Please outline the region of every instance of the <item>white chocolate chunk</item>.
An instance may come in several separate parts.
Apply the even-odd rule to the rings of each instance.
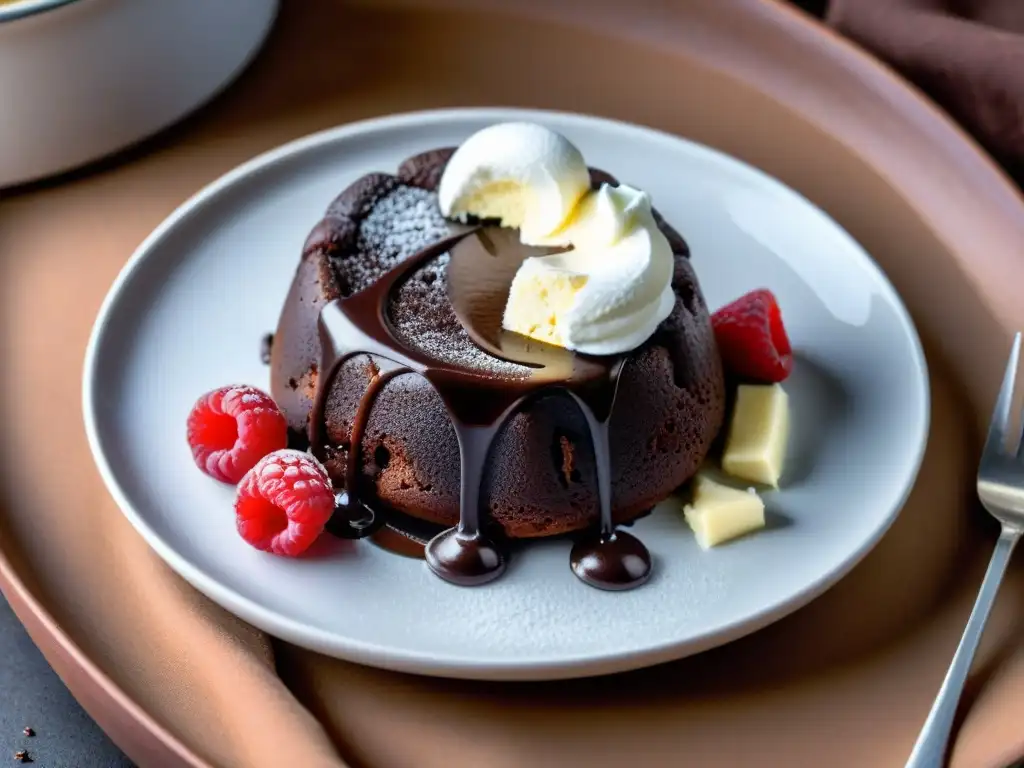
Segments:
[[[684,506],[684,517],[694,533],[697,543],[705,550],[724,542],[765,527],[764,503],[753,489],[741,490],[721,484],[700,473],[694,482],[692,503]]]
[[[722,461],[722,469],[730,475],[776,488],[782,473],[790,427],[788,396],[780,385],[739,385],[736,400]]]

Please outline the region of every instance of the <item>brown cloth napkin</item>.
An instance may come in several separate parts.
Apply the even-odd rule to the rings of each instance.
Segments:
[[[829,24],[894,67],[958,120],[1020,183],[1024,183],[1024,0],[832,0],[825,17]]]
[[[282,4],[281,18],[266,48],[244,77],[208,109],[149,144],[98,168],[0,197],[0,547],[63,630],[128,697],[202,760],[214,766],[349,768],[630,768],[758,766],[758,768],[884,768],[902,766],[955,648],[991,548],[992,529],[982,515],[972,515],[976,425],[981,420],[1005,354],[1002,329],[984,307],[1003,270],[976,268],[968,288],[956,264],[960,253],[877,171],[798,112],[690,56],[710,35],[722,35],[712,48],[734,63],[756,51],[763,83],[771,70],[793,100],[807,94],[791,74],[807,68],[786,68],[794,39],[756,20],[783,12],[756,1],[678,3],[669,22],[617,35],[618,13],[655,19],[665,3],[578,2],[573,26],[487,13],[407,7],[414,3],[296,0]],[[248,628],[175,577],[119,512],[94,469],[80,420],[80,372],[85,340],[104,295],[132,250],[191,193],[252,156],[310,132],[371,116],[440,106],[509,104],[591,112],[661,127],[738,154],[806,191],[836,215],[892,275],[902,275],[912,310],[959,298],[956,313],[925,328],[933,341],[969,329],[979,365],[955,358],[956,370],[928,344],[932,380],[932,433],[918,483],[893,529],[842,582],[805,608],[750,638],[671,664],[614,677],[544,684],[446,681],[378,671],[304,651]],[[1017,558],[1002,589],[965,700],[953,768],[1000,768],[1024,753],[1018,703],[1024,698],[1024,558]],[[894,120],[900,147],[882,147],[898,168],[902,157],[914,156],[916,135]],[[822,80],[821,98],[837,109],[844,86],[838,76]],[[983,203],[1020,207],[1005,195],[969,186]],[[983,227],[977,241],[997,256],[1011,252]],[[657,34],[666,28],[687,41],[664,46]],[[604,28],[587,31],[582,22],[604,14]],[[802,26],[805,41],[836,47]],[[964,393],[985,389],[984,410]],[[534,3],[535,16],[564,4]],[[514,61],[516,66],[481,67],[481,62]]]

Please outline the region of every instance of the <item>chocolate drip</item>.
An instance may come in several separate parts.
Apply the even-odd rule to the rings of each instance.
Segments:
[[[622,357],[611,370],[606,387],[597,393],[597,399],[586,400],[574,391],[570,393],[578,404],[587,422],[594,451],[600,506],[600,521],[597,533],[580,539],[571,550],[570,561],[572,570],[581,580],[596,587],[608,590],[622,590],[632,588],[645,582],[650,576],[652,563],[646,547],[635,537],[623,531],[616,531],[612,515],[610,465],[609,420],[620,373],[627,360]],[[601,395],[611,395],[606,405],[600,399]]]
[[[400,368],[383,372],[377,371],[369,383],[360,402],[351,428],[350,445],[346,470],[346,488],[353,489],[357,488],[362,443],[370,413],[375,399],[386,383],[399,374],[405,372]]]
[[[357,539],[372,535],[384,526],[386,518],[363,501],[359,489],[362,441],[374,401],[385,384],[392,378],[406,370],[401,367],[393,370],[382,372],[377,370],[371,379],[360,401],[351,427],[349,448],[347,456],[344,491],[336,495],[335,515],[332,519],[332,533],[343,538]]]
[[[513,231],[494,228],[460,227],[455,233],[412,256],[365,290],[325,305],[320,312],[321,372],[310,423],[310,438],[314,453],[322,456],[324,449],[324,406],[330,382],[342,363],[356,354],[369,354],[389,361],[397,367],[373,377],[353,420],[346,472],[346,491],[339,495],[339,513],[357,533],[379,529],[384,518],[361,499],[359,481],[360,446],[374,398],[388,379],[406,372],[423,376],[438,394],[450,416],[458,440],[461,466],[460,524],[435,536],[426,544],[424,556],[431,569],[442,578],[460,585],[479,585],[500,576],[506,566],[506,555],[481,513],[483,479],[491,446],[505,424],[528,400],[545,392],[560,391],[578,404],[588,425],[595,456],[600,504],[598,529],[573,546],[571,568],[582,581],[601,589],[625,589],[640,585],[650,576],[651,562],[646,549],[636,538],[613,528],[608,423],[625,357],[592,358],[503,330],[500,320],[514,274],[526,258],[553,252],[522,245]],[[518,379],[436,360],[399,340],[388,316],[389,297],[424,262],[449,251],[448,289],[453,308],[473,341],[490,355],[525,366],[526,373]]]
[[[425,558],[425,548],[427,544],[440,530],[440,526],[390,510],[387,515],[387,521],[383,527],[371,537],[371,541],[381,548],[403,556],[421,559]]]
[[[371,537],[372,542],[381,548],[402,556],[421,559],[425,557],[425,548],[428,542],[421,539],[417,536],[402,528],[389,522],[385,525]]]

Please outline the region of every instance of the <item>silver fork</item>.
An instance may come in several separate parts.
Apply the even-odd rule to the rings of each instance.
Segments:
[[[1007,447],[1014,387],[1021,346],[1021,332],[1015,337],[978,470],[977,491],[982,504],[1001,524],[1001,531],[973,610],[949,669],[905,768],[939,768],[944,764],[959,699],[981,637],[1012,552],[1024,532],[1024,445],[1019,431],[1011,446]]]

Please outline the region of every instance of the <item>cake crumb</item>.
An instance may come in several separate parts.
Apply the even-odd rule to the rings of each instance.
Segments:
[[[266,333],[261,340],[260,357],[262,364],[269,365],[271,361],[274,336],[272,333]]]

